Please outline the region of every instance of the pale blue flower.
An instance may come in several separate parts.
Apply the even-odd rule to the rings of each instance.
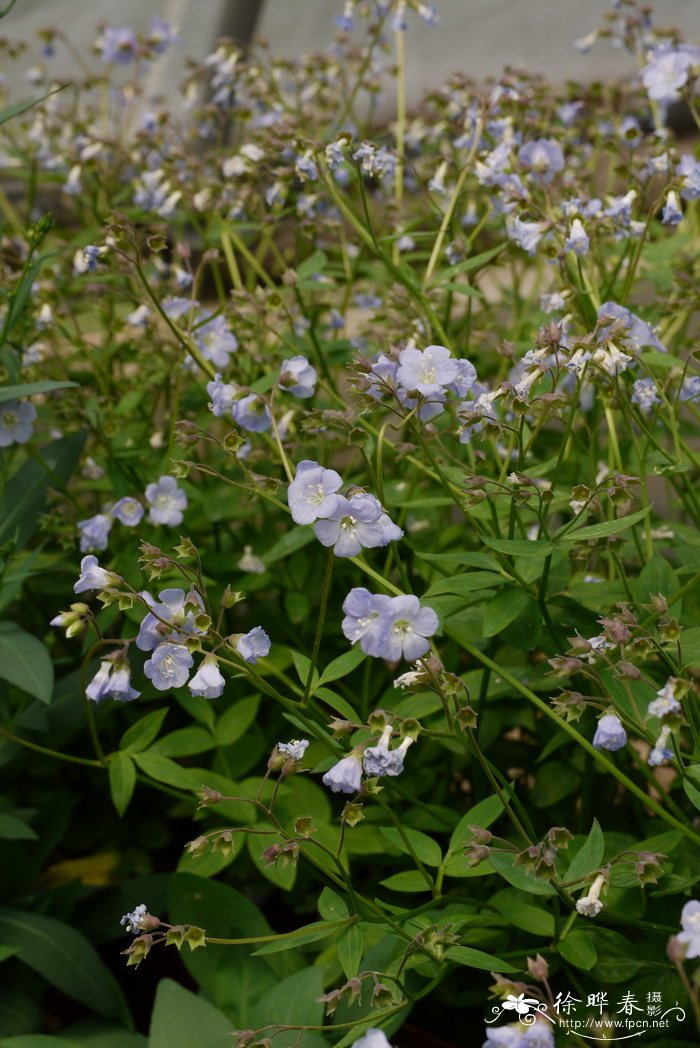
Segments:
[[[189,689],[193,696],[211,699],[220,697],[224,690],[225,680],[219,668],[215,657],[206,655],[198,670],[189,682]]]
[[[681,186],[681,196],[686,200],[693,200],[700,197],[700,163],[690,154],[684,154],[680,159],[677,169],[677,173],[683,180]]]
[[[342,759],[323,775],[323,783],[335,793],[341,792],[351,794],[357,793],[361,787],[362,773],[362,765],[360,757],[353,753]]]
[[[305,739],[293,740],[288,743],[277,743],[277,750],[282,753],[286,754],[294,760],[299,762],[303,759],[305,752],[309,745],[309,741]]]
[[[437,345],[430,345],[424,350],[410,348],[402,350],[399,356],[399,364],[396,374],[396,381],[408,394],[418,394],[427,398],[445,392],[445,388],[459,378],[460,372],[455,361],[451,357],[450,350],[445,347]]]
[[[107,660],[101,662],[100,666],[95,675],[85,689],[86,696],[93,701],[97,702],[105,697],[111,671],[112,665],[111,661]]]
[[[269,637],[262,627],[257,626],[246,634],[238,636],[235,642],[235,646],[239,654],[244,660],[250,664],[256,664],[259,658],[262,658],[268,655],[271,647],[271,642]]]
[[[33,423],[37,415],[35,407],[28,401],[10,400],[0,404],[0,449],[15,444],[25,444],[31,437],[33,433]]]
[[[670,678],[662,688],[657,691],[657,697],[648,704],[647,712],[651,716],[661,718],[681,711],[681,704],[676,697],[675,692],[677,682],[676,678]]]
[[[662,211],[662,221],[664,224],[674,226],[679,224],[683,218],[683,214],[679,201],[678,194],[674,191],[669,191]]]
[[[686,959],[692,959],[700,956],[700,901],[692,900],[684,904],[681,916],[682,931],[676,937],[677,941],[684,947],[684,955]]]
[[[651,59],[641,72],[641,79],[650,99],[665,106],[678,100],[682,89],[688,81],[692,68],[700,61],[700,49],[683,46],[674,48],[664,45],[654,51]]]
[[[148,42],[156,54],[161,54],[165,52],[169,46],[178,40],[172,23],[159,17],[155,16],[151,18],[147,35]]]
[[[291,393],[301,399],[308,399],[314,395],[318,375],[315,369],[303,355],[299,355],[283,360],[279,380],[280,388]]]
[[[679,401],[692,401],[700,399],[700,375],[693,375],[685,378],[682,383],[678,396]]]
[[[654,380],[648,377],[637,380],[633,383],[633,389],[631,401],[639,406],[641,412],[644,414],[650,413],[654,405],[661,403]]]
[[[409,737],[404,738],[398,747],[392,750],[390,744],[392,733],[392,727],[388,724],[383,731],[382,736],[377,744],[364,750],[363,757],[363,766],[366,776],[377,777],[386,776],[393,777],[398,776],[403,770],[405,753],[414,740]]]
[[[665,724],[661,729],[660,733],[648,757],[648,764],[652,767],[659,766],[673,759],[674,754],[672,749],[666,746],[666,744],[671,733],[671,725]]]
[[[598,721],[596,731],[593,740],[593,746],[597,749],[615,751],[625,746],[627,742],[627,736],[624,728],[618,716],[614,714],[605,714]]]
[[[550,182],[564,167],[565,160],[561,147],[554,139],[542,139],[527,142],[521,146],[518,152],[518,159],[520,163],[543,182]]]
[[[519,216],[511,216],[508,221],[506,227],[509,238],[530,255],[534,256],[537,246],[542,238],[546,228],[544,223],[523,221]]]
[[[193,656],[184,646],[167,642],[159,645],[153,652],[151,656],[144,664],[144,673],[150,679],[157,690],[165,691],[181,687],[187,682],[190,670],[193,664]]]
[[[193,333],[194,339],[203,357],[212,363],[218,370],[222,370],[228,366],[231,356],[238,348],[239,343],[236,337],[229,327],[226,318],[220,314],[195,329]]]
[[[565,250],[572,251],[578,256],[584,256],[588,254],[590,244],[590,240],[580,219],[576,218],[572,222],[568,236],[565,242]]]
[[[231,413],[238,389],[235,385],[223,383],[221,374],[217,373],[214,380],[207,383],[207,391],[211,400],[210,409],[215,417],[222,417],[224,414]]]
[[[357,556],[363,548],[376,548],[385,546],[392,541],[398,541],[403,535],[403,531],[391,521],[378,500],[373,495],[366,493],[358,493],[349,498],[339,495],[335,495],[335,503],[332,508],[322,519],[318,519],[313,525],[316,536],[325,547],[333,547],[334,554],[339,557],[350,557]]]
[[[381,594],[373,594],[363,587],[355,587],[349,593],[341,607],[345,615],[341,626],[344,636],[354,644],[359,640],[361,649],[366,654],[373,654],[384,618],[391,614],[391,598]]]
[[[202,631],[195,626],[195,616],[204,610],[202,599],[196,591],[191,590],[187,593],[182,589],[170,588],[159,592],[157,601],[146,591],[142,591],[140,595],[151,610],[147,613],[142,621],[136,640],[137,647],[143,651],[151,651],[165,640],[184,638],[191,635],[203,635]]]
[[[145,496],[150,507],[149,516],[149,522],[175,527],[181,524],[187,504],[187,497],[184,491],[178,487],[176,480],[172,476],[164,475],[159,478],[158,482],[151,483],[146,487]]]
[[[138,49],[138,39],[134,30],[129,27],[114,27],[106,26],[96,44],[103,60],[121,65],[128,65],[136,56]]]
[[[661,343],[650,325],[628,309],[614,302],[608,301],[600,306],[597,315],[600,326],[600,334],[602,338],[607,337],[608,327],[605,322],[609,318],[620,323],[623,332],[622,337],[636,352],[645,347],[652,348],[660,352],[666,352],[666,347]]]
[[[408,661],[414,661],[429,651],[430,644],[427,638],[433,635],[439,627],[439,622],[436,612],[431,608],[421,606],[418,598],[413,595],[402,595],[390,598],[391,604],[387,610],[382,612],[372,645],[372,650],[367,653],[394,663],[403,657]]]
[[[83,553],[94,549],[99,551],[107,549],[109,535],[113,522],[112,518],[106,514],[97,514],[93,517],[78,522],[77,526],[80,532],[80,548]]]
[[[120,924],[125,927],[127,932],[137,935],[142,932],[141,923],[144,918],[152,916],[148,912],[146,904],[140,904],[131,912],[121,917]]]
[[[73,588],[76,594],[92,590],[102,590],[121,581],[120,576],[101,567],[95,555],[88,555],[81,560],[80,575]]]
[[[308,149],[302,154],[297,155],[295,159],[295,172],[302,182],[309,180],[317,180],[319,176],[318,169],[311,149]]]
[[[145,512],[144,508],[138,500],[134,497],[126,496],[119,500],[111,507],[110,512],[111,516],[118,520],[124,525],[132,527],[138,525],[143,517]]]
[[[93,701],[97,702],[111,695],[116,701],[131,701],[138,697],[141,693],[132,688],[130,682],[130,667],[122,658],[117,661],[109,660],[102,661],[99,669],[86,688],[86,696]]]
[[[343,483],[342,479],[336,471],[325,468],[312,460],[303,460],[297,465],[295,478],[288,486],[287,498],[292,518],[298,524],[308,525],[332,511],[335,505],[336,493]]]
[[[232,417],[239,426],[247,431],[260,432],[267,430],[271,425],[271,417],[269,408],[265,401],[258,394],[252,393],[235,401],[232,406]]]
[[[167,296],[161,303],[163,310],[170,319],[180,319],[188,315],[195,307],[199,306],[199,302],[186,298],[178,296]]]

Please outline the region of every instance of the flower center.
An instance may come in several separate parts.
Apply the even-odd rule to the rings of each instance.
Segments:
[[[394,624],[393,629],[394,633],[405,636],[413,632],[413,627],[409,620],[397,620]]]

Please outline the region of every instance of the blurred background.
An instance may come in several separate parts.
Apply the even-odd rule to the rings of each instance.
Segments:
[[[560,83],[569,79],[586,83],[598,79],[618,79],[635,73],[633,57],[601,40],[588,54],[578,54],[572,43],[599,25],[605,12],[612,8],[608,0],[438,0],[440,33],[426,26],[414,15],[410,15],[407,39],[409,106],[415,105],[424,91],[440,84],[447,74],[456,70],[477,78],[499,74],[504,65],[520,65]],[[11,39],[31,39],[36,29],[50,25],[61,29],[88,60],[99,23],[144,29],[154,14],[172,22],[181,40],[181,47],[170,50],[153,68],[151,91],[167,93],[181,78],[186,56],[203,58],[221,35],[248,42],[254,36],[265,36],[274,54],[292,58],[328,47],[335,31],[334,17],[342,12],[343,0],[118,0],[19,0],[2,26],[3,35]],[[656,25],[679,26],[689,43],[700,43],[700,0],[658,0],[652,3]],[[51,60],[51,75],[68,78],[74,69],[74,59],[61,48]],[[388,89],[378,110],[379,118],[391,116],[394,101]],[[25,86],[9,82],[13,96]]]

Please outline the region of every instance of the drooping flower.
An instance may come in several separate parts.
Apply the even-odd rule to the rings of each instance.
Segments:
[[[339,495],[335,495],[335,503],[328,515],[318,519],[313,525],[316,536],[325,547],[333,547],[334,554],[339,557],[350,557],[357,556],[363,548],[374,548],[386,546],[390,541],[398,541],[403,535],[403,531],[391,521],[376,497],[367,493],[357,493],[348,498]]]
[[[207,383],[207,391],[211,399],[210,408],[214,416],[219,417],[231,412],[238,390],[235,385],[224,383],[221,374],[217,373],[214,380]]]
[[[654,405],[661,403],[661,399],[658,395],[656,384],[652,378],[647,377],[635,381],[633,384],[633,389],[631,401],[638,406],[643,414],[650,413]]]
[[[28,401],[10,400],[0,404],[0,448],[6,447],[16,444],[25,444],[31,437],[33,433],[33,423],[37,415],[35,407]]]
[[[101,568],[95,555],[88,555],[81,560],[80,575],[73,588],[76,594],[92,590],[101,590],[114,585],[121,581],[121,577],[113,572]]]
[[[648,757],[648,763],[652,768],[663,764],[673,759],[673,750],[669,747],[666,744],[671,733],[671,725],[664,724],[656,741]]]
[[[368,1028],[362,1036],[353,1042],[352,1048],[391,1048],[391,1045],[383,1031],[377,1028]]]
[[[146,904],[138,904],[133,911],[121,917],[120,924],[125,927],[126,931],[135,935],[139,935],[144,931],[151,930],[159,925],[158,919],[149,914]]]
[[[676,695],[677,686],[683,682],[677,678],[671,677],[662,688],[657,691],[657,697],[649,703],[647,712],[651,716],[662,718],[670,714],[681,712],[681,705]]]
[[[543,182],[550,182],[558,172],[564,168],[564,155],[558,142],[553,139],[546,139],[542,138],[524,143],[518,151],[518,161],[535,176]]]
[[[406,752],[414,740],[409,737],[404,738],[398,747],[392,750],[389,746],[392,734],[392,727],[387,724],[379,741],[375,746],[365,749],[363,756],[363,767],[366,775],[374,777],[386,776],[395,777],[403,772],[404,759]]]
[[[332,512],[337,498],[335,494],[342,485],[342,479],[336,471],[324,468],[312,460],[303,460],[297,465],[295,478],[289,485],[287,495],[288,503],[293,520],[298,524],[308,525]]]
[[[106,26],[95,44],[104,61],[127,66],[135,57],[138,51],[138,38],[134,30],[129,27],[114,27]]]
[[[584,256],[588,254],[590,244],[590,240],[580,219],[576,218],[572,222],[568,236],[565,242],[565,250],[572,251],[578,256]]]
[[[579,914],[589,917],[594,917],[598,915],[603,908],[603,904],[599,898],[600,892],[605,882],[605,876],[598,873],[587,893],[579,898],[576,903],[576,909]]]
[[[660,352],[666,352],[666,347],[662,344],[649,324],[626,308],[612,301],[607,301],[600,306],[597,316],[600,327],[599,332],[601,337],[605,338],[610,325],[607,321],[616,321],[622,332],[622,337],[631,348],[636,352],[647,346]]]
[[[193,662],[193,655],[182,645],[165,642],[158,646],[144,665],[144,673],[152,682],[155,689],[164,691],[181,687],[187,682]]]
[[[243,429],[253,432],[262,432],[271,427],[271,417],[269,408],[264,399],[255,393],[251,393],[233,402],[231,409],[233,419]]]
[[[107,549],[109,535],[113,522],[111,517],[106,514],[97,514],[93,517],[78,522],[77,526],[80,532],[80,552],[86,552],[93,549],[100,551]]]
[[[681,922],[682,930],[677,936],[677,941],[683,945],[685,959],[692,959],[700,956],[700,901],[691,900],[684,905],[681,915]]]
[[[324,774],[322,781],[327,786],[335,793],[341,792],[353,794],[359,791],[362,778],[362,765],[360,757],[353,752],[348,756],[343,758]]]
[[[251,664],[256,664],[259,658],[263,658],[269,654],[271,643],[270,639],[263,627],[257,626],[244,635],[240,635],[236,638],[235,645],[240,656],[247,662]]]
[[[159,478],[158,482],[151,483],[146,487],[145,496],[150,506],[149,520],[153,523],[176,527],[182,522],[185,508],[187,507],[187,497],[184,491],[177,485],[177,481],[172,476],[164,475]]]
[[[597,749],[605,749],[611,751],[616,751],[627,744],[627,736],[625,730],[618,716],[614,714],[605,714],[598,721],[596,731],[593,740],[593,746]]]
[[[672,190],[668,192],[662,214],[662,222],[667,225],[677,226],[683,219],[683,214],[677,192]]]
[[[308,399],[314,395],[318,375],[315,369],[303,355],[299,355],[286,359],[282,362],[280,375],[278,380],[280,388],[291,393],[301,399]]]
[[[193,696],[211,699],[220,697],[224,690],[225,680],[219,668],[215,656],[206,655],[198,670],[189,682],[189,689]]]
[[[145,512],[144,508],[140,502],[135,498],[130,496],[126,496],[117,501],[110,509],[111,516],[118,520],[123,524],[130,527],[138,525],[143,517]]]
[[[544,234],[546,227],[544,223],[523,221],[519,216],[510,216],[506,226],[508,236],[521,248],[533,257],[538,244]]]
[[[123,657],[116,660],[110,659],[102,661],[97,672],[86,688],[85,692],[88,698],[96,702],[111,695],[116,701],[128,702],[138,697],[141,693],[132,688],[130,682],[130,668],[128,662]]]

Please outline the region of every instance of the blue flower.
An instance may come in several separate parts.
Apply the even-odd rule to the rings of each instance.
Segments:
[[[227,384],[223,382],[221,374],[217,373],[214,380],[207,383],[207,391],[211,399],[210,408],[213,415],[217,417],[221,417],[227,413],[231,413],[238,391],[237,387],[231,384]]]
[[[519,216],[510,216],[506,228],[509,238],[530,255],[534,256],[536,248],[544,233],[546,228],[544,223],[523,221]]]
[[[635,352],[644,347],[649,347],[661,352],[666,352],[666,348],[660,341],[649,324],[626,308],[614,302],[609,301],[602,304],[599,309],[597,315],[600,326],[599,335],[602,339],[606,338],[609,325],[605,324],[608,319],[618,321],[623,331],[623,338]]]
[[[336,471],[325,468],[312,460],[303,460],[297,465],[295,478],[288,486],[287,498],[292,518],[298,524],[308,525],[331,511],[335,505],[336,493],[343,483],[342,479]]]
[[[269,408],[265,401],[256,394],[252,393],[235,401],[232,406],[232,417],[239,426],[247,431],[260,432],[267,430],[271,425],[271,417]]]
[[[288,743],[277,743],[277,750],[282,753],[285,753],[295,761],[300,761],[303,759],[305,752],[309,745],[309,741],[305,739],[300,740],[293,740]]]
[[[558,141],[542,138],[527,142],[521,146],[518,152],[518,159],[522,165],[543,182],[550,182],[558,172],[564,168],[564,155]]]
[[[687,376],[683,381],[677,398],[681,401],[692,401],[700,399],[700,375]]]
[[[671,677],[662,688],[657,691],[657,697],[648,704],[647,712],[650,716],[662,718],[668,715],[680,712],[682,707],[676,696],[676,688],[680,681],[676,678]]]
[[[166,20],[156,16],[151,18],[147,35],[147,40],[155,53],[160,54],[164,53],[171,44],[179,40],[172,24]]]
[[[381,615],[381,621],[372,650],[369,654],[391,661],[397,661],[402,657],[409,661],[414,661],[426,653],[431,648],[427,638],[434,634],[440,625],[436,612],[431,608],[421,606],[417,597],[413,595],[401,595],[391,598],[391,608]]]
[[[593,740],[593,746],[597,749],[603,749],[615,751],[625,746],[627,742],[627,736],[624,728],[618,716],[614,714],[605,714],[598,721],[596,731]]]
[[[220,314],[195,329],[193,333],[194,339],[204,358],[214,364],[217,369],[225,369],[228,365],[232,354],[238,349],[239,343],[234,333],[230,329],[224,315]]]
[[[666,744],[671,733],[671,725],[665,724],[661,729],[660,733],[648,757],[648,764],[653,767],[659,766],[673,759],[674,755],[672,749],[666,746]]]
[[[633,392],[631,397],[631,401],[639,406],[640,410],[643,414],[647,414],[651,412],[653,405],[661,403],[660,397],[658,395],[656,385],[652,378],[645,378],[634,381],[633,385]]]
[[[284,390],[290,392],[301,399],[308,399],[314,395],[317,378],[317,373],[315,369],[303,355],[299,355],[283,360],[279,380],[279,387]]]
[[[33,433],[33,423],[37,415],[35,407],[28,401],[10,400],[0,404],[0,448],[7,447],[13,444],[25,444],[31,437]]]
[[[669,191],[667,195],[664,207],[662,211],[662,222],[667,225],[677,226],[683,219],[683,214],[679,201],[678,194],[674,191]]]
[[[149,519],[151,523],[161,524],[173,527],[178,526],[183,520],[184,511],[187,506],[187,498],[185,493],[177,484],[175,478],[166,475],[160,477],[158,481],[148,485],[145,492],[146,499],[150,506]]]
[[[437,394],[443,394],[447,386],[459,378],[459,368],[446,347],[431,344],[423,351],[413,348],[403,349],[399,355],[399,364],[396,374],[397,383],[409,394],[418,394],[427,398]]]
[[[80,533],[80,548],[83,553],[93,549],[100,551],[107,548],[109,534],[113,523],[112,518],[105,514],[99,514],[77,523]]]
[[[86,696],[93,701],[98,702],[102,699],[111,696],[118,701],[131,701],[141,694],[130,686],[130,669],[127,661],[120,658],[116,662],[110,659],[102,661],[99,669],[86,688]]]
[[[677,941],[684,947],[684,957],[688,959],[700,957],[700,901],[693,900],[686,903],[683,907],[681,918],[682,931],[676,937]]]
[[[641,72],[641,79],[650,100],[656,101],[665,106],[678,100],[682,89],[688,81],[691,70],[700,60],[700,49],[684,46],[673,48],[663,45],[653,52],[651,59]]]
[[[393,777],[398,776],[403,770],[405,753],[414,740],[407,736],[396,749],[392,750],[389,745],[393,728],[387,724],[379,741],[375,746],[365,749],[363,756],[363,766],[365,774],[372,777],[388,776]]]
[[[235,641],[235,646],[239,654],[244,660],[250,664],[256,664],[259,658],[267,656],[270,650],[271,646],[270,638],[262,627],[257,626],[246,634],[238,636]]]
[[[359,640],[361,650],[367,654],[373,654],[383,622],[382,616],[389,616],[391,608],[391,597],[379,594],[373,594],[363,587],[355,587],[349,593],[341,607],[345,615],[341,626],[344,636],[354,644]]]
[[[195,626],[195,615],[204,610],[201,597],[196,591],[190,590],[187,594],[183,589],[172,588],[161,591],[158,595],[159,601],[155,600],[146,590],[139,594],[151,609],[143,619],[136,640],[136,646],[143,651],[151,651],[168,638],[178,639],[193,635],[203,635],[202,631]]]
[[[220,671],[215,657],[210,655],[205,657],[196,673],[189,682],[189,689],[193,696],[211,699],[220,697],[223,692],[225,684],[225,679]]]
[[[678,165],[677,170],[678,175],[682,178],[681,191],[681,196],[686,200],[693,200],[700,197],[700,163],[690,154],[684,154],[681,158]]]
[[[95,555],[88,555],[81,560],[80,575],[73,588],[76,594],[92,590],[102,590],[121,581],[121,577],[101,567]]]
[[[186,647],[167,642],[159,645],[144,665],[144,673],[150,679],[157,690],[165,691],[183,686],[188,680],[190,670],[193,664],[193,657]]]
[[[588,254],[590,244],[590,240],[580,219],[575,218],[572,222],[568,236],[565,242],[565,250],[572,251],[578,256],[584,256]]]
[[[333,506],[322,519],[318,519],[314,524],[314,532],[322,545],[332,548],[337,557],[350,557],[357,556],[363,548],[374,548],[386,546],[390,541],[398,541],[403,535],[403,531],[392,522],[377,499],[372,494],[358,493],[349,498],[339,495],[334,496],[335,502]]]
[[[323,775],[323,783],[335,793],[341,792],[351,794],[357,793],[361,787],[362,773],[362,764],[359,756],[355,752],[342,759]]]
[[[127,66],[134,58],[138,50],[138,39],[134,30],[128,27],[117,28],[106,26],[96,44],[104,61]]]
[[[111,516],[118,520],[124,525],[132,527],[138,525],[144,515],[145,511],[142,505],[136,498],[127,496],[119,500],[111,507],[110,512]]]

